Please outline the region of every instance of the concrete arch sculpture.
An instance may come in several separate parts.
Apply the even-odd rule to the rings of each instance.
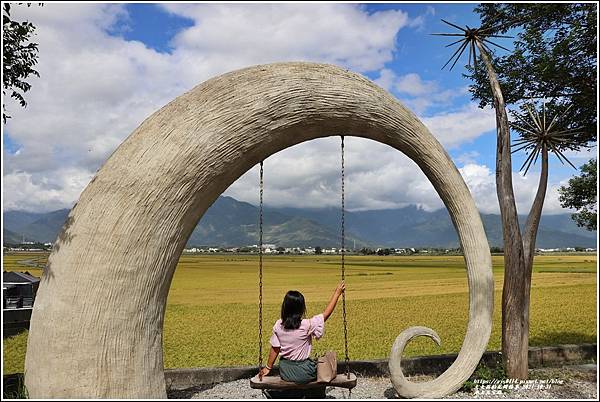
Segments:
[[[405,396],[434,397],[453,392],[471,375],[487,345],[492,324],[493,290],[490,252],[479,214],[468,189],[448,154],[416,116],[389,94],[364,77],[331,65],[307,63],[280,63],[246,68],[208,80],[168,104],[145,120],[117,149],[93,178],[73,208],[49,258],[39,290],[31,322],[26,359],[26,385],[32,398],[81,397],[106,398],[162,398],[166,397],[162,352],[162,329],[167,296],[176,263],[192,230],[205,211],[230,184],[262,159],[293,145],[316,138],[341,134],[370,138],[398,149],[415,161],[432,183],[449,211],[465,254],[470,295],[469,320],[466,336],[458,358],[444,374],[429,383],[411,384],[401,375],[399,354],[392,354],[393,383],[400,394]],[[405,339],[395,345],[395,351],[401,353]]]

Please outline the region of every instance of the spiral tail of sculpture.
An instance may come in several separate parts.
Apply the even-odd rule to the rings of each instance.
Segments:
[[[441,341],[438,335],[434,330],[427,327],[419,326],[414,326],[402,331],[395,341],[393,345],[389,361],[389,368],[392,382],[399,395],[409,398],[422,397],[424,392],[422,384],[414,383],[407,380],[401,368],[401,360],[403,352],[408,343],[415,337],[424,336],[430,337],[440,347]]]
[[[432,329],[422,326],[415,326],[402,331],[393,344],[389,360],[389,368],[391,381],[397,393],[404,398],[441,398],[457,391],[473,372],[479,362],[481,354],[476,352],[472,353],[474,349],[469,347],[469,343],[466,339],[457,359],[450,368],[441,375],[433,380],[429,381],[416,383],[410,381],[405,377],[401,367],[402,355],[407,344],[414,338],[421,336],[426,336],[430,338],[440,347],[441,341],[439,335]],[[479,334],[485,337],[485,334]]]

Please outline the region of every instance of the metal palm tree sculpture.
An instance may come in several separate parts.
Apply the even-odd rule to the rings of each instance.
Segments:
[[[548,154],[549,150],[556,154],[561,162],[568,161],[561,151],[569,148],[568,136],[576,131],[562,129],[559,120],[563,118],[555,116],[547,125],[545,105],[541,115],[525,106],[527,112],[517,118],[520,124],[512,124],[512,128],[519,133],[521,138],[512,145],[529,153],[521,169],[525,168],[525,173],[541,154],[542,156],[539,185],[522,233],[519,224],[512,180],[511,143],[510,132],[511,124],[508,119],[504,97],[492,60],[491,45],[510,52],[511,51],[489,39],[509,37],[493,33],[506,31],[506,26],[488,26],[473,29],[467,26],[463,28],[442,19],[447,24],[461,31],[457,33],[441,33],[433,35],[461,37],[446,48],[458,44],[458,48],[442,68],[451,63],[451,70],[468,47],[469,51],[469,67],[472,59],[475,67],[473,73],[478,74],[477,57],[477,49],[485,67],[490,87],[490,91],[496,116],[497,130],[496,163],[496,187],[502,221],[504,253],[504,280],[502,298],[502,350],[504,365],[507,375],[511,378],[528,379],[529,313],[532,269],[536,240],[548,182]]]
[[[551,120],[547,118],[546,102],[542,102],[541,114],[535,106],[524,105],[527,115],[522,115],[516,112],[511,113],[519,122],[512,122],[511,126],[520,134],[520,138],[511,145],[518,148],[512,150],[511,153],[523,150],[529,154],[520,169],[525,175],[533,163],[535,164],[540,154],[544,154],[548,152],[553,152],[563,165],[565,161],[574,168],[576,168],[565,156],[561,150],[573,148],[571,138],[575,134],[579,133],[578,129],[563,129],[560,125],[571,108],[572,104],[561,114],[557,112]]]
[[[519,170],[526,174],[532,164],[535,164],[540,154],[550,151],[554,153],[562,164],[566,162],[575,167],[565,156],[560,149],[569,148],[570,136],[578,133],[578,130],[562,130],[557,123],[564,119],[571,107],[570,105],[561,115],[557,113],[551,121],[547,122],[546,115],[546,106],[544,101],[541,113],[535,108],[525,104],[526,116],[513,111],[512,115],[522,124],[509,123],[520,135],[520,139],[511,145],[519,147],[510,153],[523,150],[529,155]],[[491,52],[489,45],[495,46],[506,51],[510,50],[490,40],[489,38],[513,38],[510,36],[493,34],[502,27],[494,26],[475,28],[470,28],[467,24],[464,28],[442,19],[444,23],[460,30],[463,33],[435,33],[431,35],[443,36],[460,37],[462,38],[445,46],[450,47],[458,44],[458,48],[441,68],[444,69],[451,61],[450,71],[454,67],[464,52],[469,48],[468,61],[470,67],[472,60],[475,67],[477,66],[477,50],[479,50],[487,65]]]
[[[492,45],[507,51],[511,51],[510,50],[502,46],[491,41],[489,38],[511,38],[510,36],[498,35],[492,33],[500,27],[490,27],[470,28],[468,25],[463,28],[459,26],[442,19],[443,22],[462,31],[462,33],[435,33],[431,35],[446,36],[460,37],[462,38],[445,46],[448,47],[455,45],[460,44],[458,48],[442,68],[444,68],[453,60],[450,70],[454,67],[456,63],[468,47],[469,49],[469,53],[468,64],[471,65],[471,58],[475,66],[477,62],[476,57],[477,47],[481,52],[483,48],[488,53],[492,53],[488,45]]]

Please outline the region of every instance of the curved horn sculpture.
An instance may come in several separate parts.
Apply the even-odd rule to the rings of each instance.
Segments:
[[[206,81],[165,106],[145,120],[117,149],[93,178],[71,211],[50,255],[40,286],[31,321],[26,360],[26,386],[32,398],[166,398],[162,351],[162,329],[168,291],[178,259],[194,227],[206,210],[227,187],[258,162],[283,149],[311,139],[340,134],[370,138],[398,149],[414,160],[433,184],[450,213],[465,254],[470,292],[470,318],[464,344],[456,361],[443,375],[430,383],[420,384],[414,395],[441,395],[456,389],[471,374],[485,349],[491,330],[493,291],[490,252],[479,214],[466,185],[447,153],[416,116],[389,94],[365,78],[334,66],[308,63],[281,63],[241,69]],[[401,394],[406,387],[402,378],[394,378]]]

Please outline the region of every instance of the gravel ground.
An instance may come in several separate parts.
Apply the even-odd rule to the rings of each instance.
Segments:
[[[499,394],[485,390],[486,394],[478,394],[474,391],[468,392],[458,392],[446,398],[451,399],[597,399],[597,368],[596,364],[573,366],[564,366],[560,368],[542,368],[529,370],[532,389],[524,389],[521,385],[520,389],[509,390]],[[259,399],[264,398],[260,390],[251,389],[247,379],[181,391],[173,391],[169,393],[169,398],[194,399]],[[357,386],[352,391],[352,399],[394,399],[398,397],[390,382],[389,378],[383,377],[359,377]],[[328,387],[325,394],[328,399],[348,399],[348,390]],[[539,384],[546,380],[552,381],[548,389],[540,389]],[[424,376],[410,378],[414,381],[423,381],[431,378]]]

